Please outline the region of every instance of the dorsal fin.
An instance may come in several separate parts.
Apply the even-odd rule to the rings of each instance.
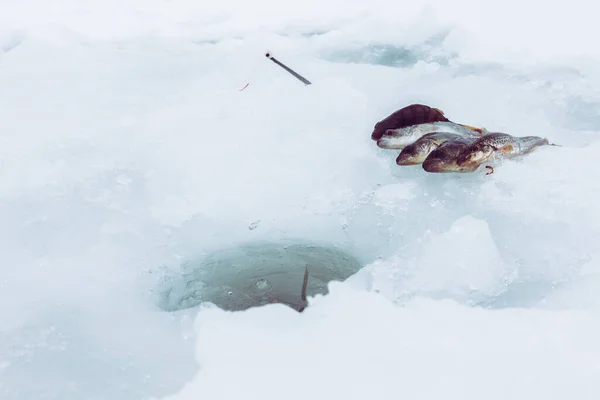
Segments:
[[[464,124],[458,124],[468,129],[475,131],[479,133],[484,134],[488,132],[488,130],[484,128],[480,128]]]

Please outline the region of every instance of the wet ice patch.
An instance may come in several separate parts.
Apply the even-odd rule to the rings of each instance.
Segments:
[[[508,283],[516,272],[505,264],[486,221],[470,216],[464,216],[453,222],[447,231],[438,234],[430,233],[419,241],[419,250],[410,257],[399,255],[386,260],[381,260],[368,266],[359,276],[363,279],[371,279],[370,288],[385,294],[391,301],[404,302],[416,296],[428,296],[436,298],[451,298],[469,303],[496,296],[505,290]],[[367,272],[371,276],[366,278]]]
[[[448,32],[441,32],[433,35],[422,42],[411,45],[404,46],[387,43],[361,43],[360,39],[352,46],[338,47],[340,46],[328,46],[324,44],[320,52],[321,56],[325,59],[333,62],[380,65],[388,67],[405,68],[413,67],[422,62],[435,63],[442,65],[447,66],[456,55],[448,52],[443,48],[443,41]]]
[[[504,266],[501,255],[496,246],[486,221],[468,216],[456,220],[447,232],[433,237],[423,246],[423,253],[420,258],[414,261],[415,275],[406,283],[407,287],[422,293],[446,292],[451,295],[457,295],[473,292],[489,295],[497,294],[503,288],[502,276],[504,272]]]

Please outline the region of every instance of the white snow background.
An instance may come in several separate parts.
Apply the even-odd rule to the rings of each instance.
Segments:
[[[250,400],[341,399],[600,399],[600,45],[599,6],[590,1],[549,2],[509,0],[495,3],[468,0],[409,2],[374,0],[240,1],[142,0],[1,0],[0,17],[0,398],[9,400],[74,399]],[[156,286],[184,260],[247,241],[304,238],[346,248],[365,263],[365,268],[346,282],[332,284],[328,295],[315,297],[302,315],[280,304],[233,313],[209,306],[166,313],[156,305]],[[524,159],[505,162],[494,174],[432,175],[417,167],[396,167],[395,152],[378,149],[370,138],[374,123],[412,102],[441,108],[451,120],[520,136],[541,135],[564,147],[541,148]],[[266,50],[313,82],[307,87],[264,57]]]

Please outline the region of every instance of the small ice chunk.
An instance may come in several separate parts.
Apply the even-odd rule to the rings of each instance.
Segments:
[[[490,295],[496,294],[503,282],[504,265],[486,221],[469,216],[465,216],[455,221],[447,232],[433,237],[428,245],[424,246],[423,254],[417,261],[417,270],[410,284],[411,288],[418,291],[433,292],[445,292],[462,293],[474,291]]]

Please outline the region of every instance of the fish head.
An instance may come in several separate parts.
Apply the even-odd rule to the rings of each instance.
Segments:
[[[473,143],[474,139],[468,138],[458,138],[444,143],[432,151],[422,164],[423,169],[427,172],[432,173],[461,173],[475,171],[479,165],[469,166],[459,166],[457,163],[457,159],[460,154]]]
[[[374,129],[372,135],[371,134],[372,139],[377,140],[377,141],[385,136],[402,136],[405,132],[407,127],[394,127],[393,121],[384,120],[375,124]]]
[[[479,144],[475,144],[466,148],[466,149],[459,154],[456,161],[458,166],[469,166],[478,165],[481,163],[486,161],[494,152],[494,147],[489,144],[485,143],[481,143]]]
[[[456,161],[457,152],[453,149],[451,144],[446,144],[432,151],[422,163],[422,168],[427,172],[432,173],[451,172],[457,168]]]
[[[429,159],[429,156],[422,164],[422,168],[427,172],[432,173],[447,172],[451,166],[454,160],[452,159],[446,159],[442,157],[437,156]]]
[[[429,173],[460,173],[471,172],[477,169],[478,165],[458,165],[456,156],[453,151],[442,151],[434,150],[425,160],[422,164],[422,168]]]
[[[433,149],[434,145],[433,141],[427,140],[420,140],[416,142],[403,148],[396,160],[397,165],[404,165],[404,166],[421,164],[426,158]]]
[[[444,173],[459,172],[463,172],[463,168],[457,165],[455,159],[435,158],[433,159],[426,159],[422,164],[423,170],[429,173]]]

